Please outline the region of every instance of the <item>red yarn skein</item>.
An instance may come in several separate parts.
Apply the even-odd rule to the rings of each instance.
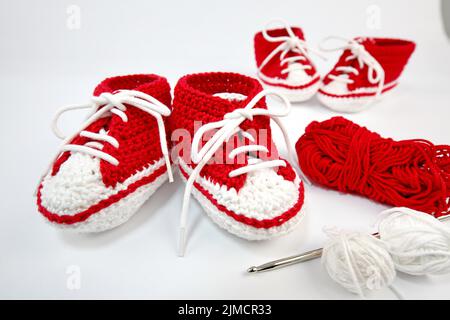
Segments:
[[[379,202],[399,207],[403,206],[432,214],[437,217],[449,213],[450,183],[450,145],[435,145],[424,139],[396,141],[392,139],[383,137],[342,117],[334,117],[328,120],[321,122],[314,121],[308,125],[303,136],[297,141],[296,146],[300,166],[305,174],[313,181],[323,186],[347,193],[359,194]]]

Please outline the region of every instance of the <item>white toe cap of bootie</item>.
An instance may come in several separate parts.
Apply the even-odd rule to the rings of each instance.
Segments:
[[[321,90],[327,93],[334,95],[341,95],[348,94],[349,92],[347,83],[334,80],[326,84],[321,87]]]
[[[229,210],[238,214],[244,215],[249,218],[261,219],[270,219],[275,218],[292,208],[298,201],[300,180],[297,178],[294,182],[286,180],[281,176],[276,173],[274,169],[269,168],[255,171],[248,173],[246,181],[243,187],[238,192],[233,188],[229,189],[225,186],[221,186],[208,181],[205,186],[208,191],[216,199],[218,203],[224,206]]]
[[[313,77],[307,74],[306,70],[302,70],[298,69],[300,70],[294,70],[290,72],[289,73],[286,79],[286,80],[289,84],[293,86],[297,86],[302,85],[308,83],[313,80]]]
[[[348,85],[344,82],[333,80],[327,84],[322,86],[317,96],[318,100],[325,106],[332,110],[343,113],[354,113],[359,112],[367,108],[370,102],[371,97],[363,96],[359,97],[345,96],[353,93],[364,92],[360,89],[353,91],[349,91]]]
[[[74,215],[85,210],[114,193],[113,189],[104,185],[100,171],[100,159],[81,153],[72,153],[70,157],[62,164],[57,173],[53,177],[50,172],[44,179],[42,183],[41,194],[41,202],[44,207],[51,212],[58,215]]]

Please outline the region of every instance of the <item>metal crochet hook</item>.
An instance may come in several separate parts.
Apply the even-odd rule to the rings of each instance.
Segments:
[[[323,248],[312,250],[301,254],[288,257],[276,260],[257,266],[253,266],[247,269],[247,273],[254,273],[272,270],[299,263],[315,259],[321,257]]]
[[[268,262],[258,266],[253,266],[247,269],[247,273],[255,273],[274,270],[287,266],[313,260],[322,256],[323,248],[319,248],[314,250],[309,251],[296,255]],[[449,220],[450,220],[450,215],[446,215],[438,218],[437,219],[443,222]],[[371,234],[377,238],[379,237],[378,233]]]

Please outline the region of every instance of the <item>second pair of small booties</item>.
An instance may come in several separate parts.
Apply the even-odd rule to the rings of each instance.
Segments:
[[[338,61],[329,73],[322,79],[318,73],[310,55],[315,52],[306,42],[302,29],[297,27],[291,27],[282,21],[283,27],[263,30],[255,35],[254,40],[255,56],[258,69],[258,76],[267,87],[275,88],[284,94],[293,102],[299,102],[308,100],[317,93],[318,100],[330,109],[341,112],[356,112],[360,111],[395,87],[403,70],[415,48],[415,44],[408,40],[385,38],[369,38],[359,37],[351,40],[347,40],[339,37],[331,37],[327,40],[337,40],[342,44],[334,48],[328,48],[322,47],[322,51],[328,51],[343,50]]]
[[[56,120],[65,111],[80,108],[92,108],[91,114],[79,130],[69,137],[63,137],[54,122],[54,132],[65,141],[38,186],[37,201],[39,212],[55,226],[82,232],[97,232],[113,228],[127,221],[153,193],[160,186],[171,176],[171,161],[167,155],[171,145],[182,176],[188,182],[185,194],[181,226],[186,227],[188,203],[191,191],[214,222],[236,235],[251,240],[267,239],[290,231],[303,216],[304,186],[289,162],[280,158],[271,137],[270,119],[288,115],[289,105],[280,112],[272,112],[267,109],[264,98],[267,94],[256,79],[233,73],[203,73],[183,77],[176,86],[173,106],[171,106],[170,88],[165,78],[154,75],[134,75],[108,78],[97,86],[90,104],[67,107],[58,112]],[[173,144],[169,140],[172,135]]]

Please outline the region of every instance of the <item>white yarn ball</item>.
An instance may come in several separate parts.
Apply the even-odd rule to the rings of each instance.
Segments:
[[[384,243],[373,236],[362,233],[343,233],[343,232],[331,234],[328,231],[330,238],[325,245],[322,254],[322,263],[325,268],[332,279],[351,292],[356,293],[363,297],[365,292],[390,286],[395,278],[396,274],[393,262]]]
[[[378,225],[380,239],[386,243],[397,270],[412,275],[437,274],[442,274],[450,272],[450,228],[432,216],[423,212],[401,207],[402,208],[394,208],[384,211]]]

